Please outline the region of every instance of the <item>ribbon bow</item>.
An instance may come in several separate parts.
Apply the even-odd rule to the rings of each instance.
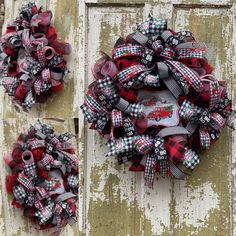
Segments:
[[[200,143],[202,148],[205,149],[209,149],[209,148],[211,144],[211,140],[218,138],[219,134],[225,125],[226,123],[225,119],[218,113],[210,113],[207,109],[199,107],[187,100],[184,100],[184,101],[181,106],[179,113],[180,117],[184,120],[189,122],[186,127],[191,132],[189,133],[193,133],[197,127],[198,123],[200,126],[199,130],[200,138]],[[218,135],[214,136],[214,131]]]

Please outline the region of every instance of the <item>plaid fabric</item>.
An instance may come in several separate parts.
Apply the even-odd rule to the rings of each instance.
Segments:
[[[193,121],[198,122],[202,125],[205,125],[209,123],[210,121],[210,114],[206,109],[199,107],[187,100],[184,100],[179,111],[179,114],[180,118],[186,121]]]
[[[56,186],[60,184],[60,180],[55,178],[52,178],[48,181],[47,182],[45,189],[50,192],[52,191],[56,191],[54,190],[58,187]]]
[[[190,85],[189,84],[178,70],[173,66],[167,63],[165,63],[168,67],[170,69],[171,73],[175,80],[180,86],[184,92],[186,94],[190,93],[189,92]]]
[[[41,201],[36,199],[34,203],[35,208],[39,210],[41,210],[43,207],[43,205]]]
[[[187,58],[194,58],[203,59],[205,55],[205,51],[197,49],[187,48],[179,48],[181,49],[176,49],[175,52],[176,59],[179,60]]]
[[[156,159],[153,154],[148,154],[146,160],[145,171],[144,176],[145,180],[145,184],[149,187],[152,188],[153,186],[155,174],[157,168],[157,164]]]
[[[157,160],[163,160],[167,159],[167,152],[165,146],[165,140],[162,138],[157,136],[154,140],[154,150]]]
[[[137,152],[143,155],[146,155],[147,154],[152,150],[153,146],[153,139],[148,138],[144,137],[139,137],[133,141],[133,144],[134,148],[138,151]]]
[[[210,100],[209,109],[212,110],[213,108],[217,108],[218,105],[220,100],[220,91],[219,87],[220,89],[219,82],[217,81],[211,81],[210,84]]]
[[[212,112],[210,121],[209,125],[213,128],[218,131],[221,131],[224,127],[226,123],[225,117],[224,119],[219,113],[213,113]]]
[[[140,32],[148,37],[159,36],[161,35],[163,31],[167,29],[167,20],[157,19],[156,19],[151,16],[149,16],[147,20],[143,22],[138,24],[137,26],[137,30],[141,31]]]
[[[211,138],[207,128],[202,128],[202,126],[199,130],[200,144],[201,148],[204,149],[209,149],[211,144]]]
[[[131,116],[137,118],[142,116],[142,105],[138,103],[134,104],[136,103],[132,104],[130,104],[125,112],[129,114]]]
[[[34,89],[37,95],[40,95],[42,84],[42,80],[40,79],[36,79],[34,83]]]
[[[64,142],[66,142],[72,138],[76,136],[68,132],[65,133],[58,136],[58,140],[63,143]]]
[[[169,60],[173,60],[174,54],[174,50],[173,49],[169,47],[165,47],[164,50],[160,53],[161,54],[159,55],[165,59]]]
[[[34,139],[31,143],[30,141],[31,150],[34,150],[40,148],[44,148],[45,146],[45,141],[43,140]]]
[[[192,150],[191,149],[187,149],[184,154],[183,161],[183,165],[187,168],[193,170],[197,164],[201,163],[200,162],[199,156]]]
[[[202,91],[203,85],[199,77],[190,69],[186,66],[180,62],[178,61],[174,61],[166,60],[167,63],[170,64],[178,70],[179,72],[187,81],[192,87],[194,89],[198,92]]]
[[[13,186],[13,192],[14,196],[18,202],[23,203],[26,197],[26,192],[23,186],[21,185],[17,185]]]
[[[177,164],[181,162],[183,157],[186,150],[184,146],[184,145],[181,144],[177,142],[172,138],[168,138],[167,142],[165,144],[166,149],[168,153],[169,160],[173,162],[175,164]]]
[[[113,156],[122,153],[124,153],[132,151],[134,147],[133,148],[133,143],[134,137],[125,137],[115,140],[110,140],[107,144],[108,148],[110,148],[110,150],[107,154],[106,156]]]
[[[95,120],[96,114],[96,112],[92,111],[86,104],[82,104],[84,105],[80,105],[82,106],[80,107],[87,121],[87,122],[91,123]]]
[[[161,40],[154,40],[156,41],[152,42],[151,46],[154,51],[158,54],[163,51],[164,48],[162,44]]]
[[[36,186],[35,188],[37,191],[38,195],[37,196],[39,200],[42,200],[46,198],[48,194],[47,194],[46,190],[42,187]]]
[[[169,161],[164,159],[162,160],[158,160],[157,165],[157,170],[160,175],[164,178],[164,177],[169,176],[170,170]]]
[[[44,43],[42,42],[38,44],[37,49],[37,55],[39,63],[42,67],[45,65],[46,61],[44,49]]]
[[[25,163],[24,164],[24,171],[26,175],[30,178],[36,177],[37,175],[37,167],[35,162],[34,162],[30,164],[29,165]]]
[[[27,94],[24,100],[24,105],[29,108],[34,104],[36,103],[36,101],[33,95],[33,93],[31,89]]]
[[[40,210],[35,213],[35,216],[38,217],[39,223],[41,225],[45,223],[51,218],[53,214],[53,210],[54,204],[52,203],[48,205],[47,206]]]
[[[113,79],[111,77],[107,77],[104,79],[99,79],[98,78],[97,83],[99,90],[106,99],[106,102],[112,106],[115,106],[119,100],[118,91],[118,90],[114,83],[113,84]]]
[[[92,111],[101,113],[105,112],[106,114],[106,109],[101,106],[97,101],[95,98],[88,94],[86,94],[85,101],[85,105],[87,105]]]
[[[65,159],[72,168],[76,170],[78,166],[78,160],[76,155],[75,154],[71,154],[67,152],[61,150],[60,153],[63,154],[63,155]]]
[[[27,189],[30,190],[34,190],[34,186],[32,181],[31,181],[23,172],[19,174],[17,180],[17,181]]]
[[[129,80],[136,75],[144,71],[145,70],[145,66],[140,64],[136,65],[134,65],[127,68],[123,70],[116,75],[116,79],[121,83],[127,82]]]
[[[53,162],[54,158],[50,155],[46,153],[41,161],[41,162],[43,165],[45,167],[49,165]]]
[[[143,51],[143,47],[138,45],[126,45],[128,46],[123,46],[115,48],[112,51],[113,55],[113,59],[115,60],[122,57],[126,57],[133,56],[137,57],[138,55],[138,57],[142,56]]]
[[[14,96],[16,90],[19,85],[19,79],[16,77],[3,77],[1,78],[0,79],[0,85],[2,85],[5,89],[9,96]]]
[[[123,122],[122,112],[117,110],[113,109],[111,113],[111,117],[112,127],[121,127],[123,125],[124,121]]]
[[[68,183],[68,184],[71,188],[75,188],[79,186],[78,185],[79,181],[78,176],[74,175],[69,175],[67,179]]]

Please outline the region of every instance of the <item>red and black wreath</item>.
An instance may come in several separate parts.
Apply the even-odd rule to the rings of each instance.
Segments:
[[[68,71],[66,67],[66,61],[64,55],[68,55],[71,51],[69,43],[59,42],[57,38],[57,33],[55,29],[51,24],[52,15],[51,11],[43,11],[37,8],[36,4],[30,3],[21,7],[18,18],[8,23],[5,34],[1,37],[0,48],[0,85],[2,85],[8,95],[13,97],[13,101],[16,109],[22,107],[27,111],[34,103],[44,103],[46,100],[52,93],[60,91],[63,87],[63,77]]]
[[[182,179],[188,175],[183,169],[184,167],[193,170],[200,161],[200,150],[208,149],[219,137],[221,131],[227,125],[233,128],[233,122],[235,115],[231,107],[231,100],[227,97],[226,85],[224,81],[216,80],[212,74],[213,68],[209,65],[205,55],[207,49],[205,44],[197,42],[191,32],[187,31],[175,32],[167,27],[167,20],[157,19],[149,16],[147,20],[137,25],[137,31],[124,38],[119,38],[112,51],[112,59],[103,52],[101,58],[96,62],[92,69],[95,80],[89,86],[85,96],[85,101],[81,108],[87,121],[92,124],[91,128],[96,130],[102,135],[109,134],[110,138],[107,144],[110,150],[107,156],[116,155],[119,163],[131,162],[130,171],[143,171],[146,184],[152,188],[156,171],[164,177],[171,175],[178,179]]]
[[[39,121],[30,128],[28,132],[20,135],[15,143],[11,154],[5,156],[4,158],[9,167],[11,168],[12,174],[6,177],[6,187],[8,192],[14,195],[12,205],[23,210],[24,216],[29,217],[34,225],[36,229],[47,229],[52,227],[56,227],[56,231],[52,234],[55,236],[60,234],[62,227],[68,224],[72,224],[76,222],[76,204],[78,196],[78,161],[73,146],[67,141],[75,136],[67,132],[63,134],[56,133],[53,128]]]

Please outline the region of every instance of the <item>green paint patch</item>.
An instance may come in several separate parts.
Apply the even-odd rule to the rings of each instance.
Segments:
[[[136,201],[135,197],[133,201],[121,199],[121,194],[119,185],[120,179],[114,174],[108,174],[107,178],[106,178],[104,187],[102,191],[104,195],[104,200],[90,198],[88,213],[88,218],[90,231],[89,234],[91,236],[104,236],[108,235],[121,236],[127,235],[134,236],[140,236],[144,235],[143,232],[145,232],[145,236],[152,235],[151,228],[151,222],[145,218],[143,210],[138,207],[137,199]],[[98,185],[101,181],[101,177],[100,173],[101,169],[97,167],[93,167],[91,171],[91,177],[92,183],[90,187],[91,194],[98,192]],[[108,168],[108,163],[104,163],[106,164],[102,167],[102,171]]]

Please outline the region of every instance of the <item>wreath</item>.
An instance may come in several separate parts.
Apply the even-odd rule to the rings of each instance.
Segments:
[[[53,93],[58,92],[63,88],[63,77],[68,71],[66,67],[66,61],[64,55],[68,55],[71,50],[71,46],[67,43],[57,41],[57,32],[51,24],[52,15],[51,11],[43,11],[37,8],[36,3],[30,3],[21,7],[19,15],[16,19],[9,22],[6,28],[6,33],[1,37],[0,48],[0,84],[4,87],[7,94],[13,97],[14,106],[18,111],[21,107],[26,111],[30,109],[33,104],[38,103],[44,103],[49,96]]]
[[[38,121],[29,129],[27,133],[22,134],[18,137],[11,154],[5,156],[4,158],[9,167],[11,168],[12,174],[6,177],[6,184],[7,192],[12,193],[14,197],[11,205],[24,210],[24,215],[30,218],[37,229],[44,229],[56,227],[56,231],[52,234],[55,236],[60,234],[61,228],[68,223],[72,224],[76,222],[75,218],[76,214],[76,201],[78,193],[78,168],[77,157],[71,144],[67,141],[75,136],[67,132],[62,134],[55,132],[53,128],[45,124]]]
[[[92,72],[95,79],[89,86],[86,92],[84,102],[81,107],[86,119],[91,125],[90,129],[95,129],[102,135],[109,134],[110,138],[107,144],[110,150],[106,156],[117,156],[119,164],[131,162],[130,171],[144,171],[145,184],[152,188],[156,172],[163,177],[172,176],[178,179],[182,179],[189,175],[188,169],[193,170],[200,161],[200,150],[208,149],[218,138],[223,128],[227,125],[233,128],[233,122],[235,115],[231,107],[231,101],[228,97],[225,82],[216,80],[212,74],[213,68],[208,62],[205,56],[206,44],[197,42],[191,32],[187,31],[175,32],[167,27],[167,20],[156,19],[149,15],[147,20],[137,25],[137,31],[124,38],[120,37],[115,44],[111,58],[103,52],[101,57],[92,68]]]

